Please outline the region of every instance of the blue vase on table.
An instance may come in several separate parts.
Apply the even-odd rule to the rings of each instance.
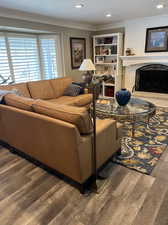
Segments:
[[[124,88],[116,92],[115,96],[118,104],[121,106],[123,106],[127,105],[131,97],[131,94],[129,90],[128,92],[128,90]]]

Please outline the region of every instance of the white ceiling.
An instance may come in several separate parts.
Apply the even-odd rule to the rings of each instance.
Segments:
[[[0,0],[0,7],[18,10],[30,13],[38,14],[58,19],[62,19],[74,22],[80,22],[95,25],[108,24],[114,22],[118,22],[130,19],[141,17],[153,16],[161,14],[168,14],[168,6],[161,10],[156,9],[156,4],[159,2],[167,2],[168,0]],[[80,9],[77,9],[73,6],[78,3],[84,4],[84,8]],[[110,18],[106,18],[105,15],[110,12],[113,16]]]

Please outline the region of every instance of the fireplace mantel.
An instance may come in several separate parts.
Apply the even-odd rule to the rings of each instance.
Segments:
[[[123,56],[119,57],[121,58],[123,62],[123,66],[125,67],[137,65],[142,64],[146,64],[159,63],[168,65],[168,55],[162,55],[158,56],[154,55],[146,55],[142,56]]]

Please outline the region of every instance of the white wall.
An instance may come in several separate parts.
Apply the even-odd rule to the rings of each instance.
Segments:
[[[130,48],[134,49],[136,55],[142,56],[143,55],[168,55],[168,52],[160,53],[146,53],[144,52],[145,48],[146,30],[148,28],[164,26],[168,26],[168,15],[164,15],[162,16],[158,16],[142,18],[134,20],[127,21],[124,23],[125,29],[125,50],[126,48]]]

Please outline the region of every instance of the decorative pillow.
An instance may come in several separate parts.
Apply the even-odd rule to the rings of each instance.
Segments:
[[[78,82],[80,83],[74,82],[71,83],[77,85],[81,87],[81,90],[79,94],[84,94],[84,90],[86,85],[84,82]]]
[[[15,107],[21,109],[29,111],[33,111],[32,105],[34,102],[34,100],[30,98],[18,96],[15,94],[8,94],[4,96],[4,100],[6,104],[6,105]]]
[[[74,124],[78,129],[81,134],[89,134],[91,133],[93,128],[92,123],[92,121],[88,111],[83,107],[77,107],[65,105],[62,105],[41,100],[36,100],[32,106],[35,112],[57,119]]]
[[[70,84],[65,90],[64,92],[64,96],[78,96],[79,95],[81,91],[81,87],[78,85],[74,84]]]

